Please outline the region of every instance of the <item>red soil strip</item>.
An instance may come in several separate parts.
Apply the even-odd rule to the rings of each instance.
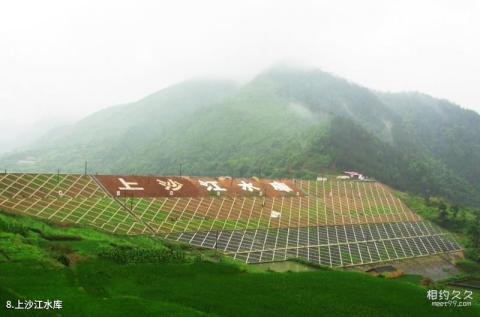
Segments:
[[[99,175],[95,177],[108,191],[112,196],[141,197],[206,197],[210,196],[229,197],[251,197],[255,196],[276,197],[289,196],[287,197],[302,196],[306,195],[301,190],[297,188],[293,182],[289,180],[276,180],[249,178],[234,179],[230,178],[190,177],[160,176],[125,176]],[[275,189],[272,183],[283,187]]]

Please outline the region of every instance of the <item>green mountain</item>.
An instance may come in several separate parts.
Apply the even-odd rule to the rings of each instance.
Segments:
[[[83,171],[84,160],[88,160],[90,172],[107,173],[178,174],[181,163],[184,174],[198,175],[269,176],[314,177],[320,174],[353,168],[399,189],[431,196],[444,196],[455,202],[480,206],[480,116],[475,112],[463,109],[449,102],[418,93],[384,93],[371,90],[318,70],[301,70],[285,67],[277,67],[262,73],[246,84],[239,86],[227,81],[190,81],[167,88],[135,103],[112,107],[96,113],[71,126],[51,132],[38,142],[24,150],[4,156],[0,161],[0,165],[10,170],[61,171]]]

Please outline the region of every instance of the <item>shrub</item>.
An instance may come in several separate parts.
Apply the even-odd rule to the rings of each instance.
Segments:
[[[49,251],[55,254],[64,255],[69,254],[74,252],[74,250],[69,246],[64,244],[56,243],[51,243],[47,248]]]
[[[1,219],[0,220],[0,231],[2,231],[12,233],[19,234],[23,236],[27,236],[29,231],[30,230],[26,227],[20,224],[13,222],[6,222]]]
[[[426,286],[430,286],[432,284],[432,280],[426,277],[423,277],[420,282],[421,285]]]
[[[178,262],[185,262],[185,253],[181,248],[167,249],[141,248],[135,248],[128,246],[117,246],[119,247],[108,248],[101,251],[98,255],[103,258],[122,264],[139,263],[155,263]]]
[[[457,261],[456,265],[463,271],[467,273],[478,273],[480,270],[480,264],[468,259],[463,260]]]

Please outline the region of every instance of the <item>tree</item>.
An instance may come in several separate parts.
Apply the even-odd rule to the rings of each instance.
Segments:
[[[459,209],[460,209],[458,205],[454,205],[450,207],[450,210],[452,214],[452,219],[455,221],[456,220],[459,213]]]
[[[472,245],[476,248],[478,248],[480,245],[480,226],[476,225],[477,224],[472,224],[469,229],[468,232],[468,234],[472,243]]]
[[[441,202],[438,207],[439,212],[438,219],[439,223],[443,226],[447,225],[448,221],[447,205],[446,207],[445,203]]]
[[[472,243],[473,247],[478,248],[480,247],[480,210],[476,210],[474,211],[475,215],[475,220],[470,226],[468,230],[468,234]]]

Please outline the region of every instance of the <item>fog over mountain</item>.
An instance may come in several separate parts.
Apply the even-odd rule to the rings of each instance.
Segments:
[[[235,78],[248,81],[261,70],[278,61],[285,60],[320,68],[376,90],[393,92],[418,91],[450,100],[466,108],[480,110],[480,101],[478,97],[480,42],[480,2],[473,0],[448,1],[438,0],[389,2],[380,0],[354,1],[291,1],[230,1],[208,0],[199,2],[182,0],[174,1],[93,1],[28,0],[3,2],[0,13],[0,126],[9,129],[3,139],[12,139],[18,132],[50,115],[78,119],[108,106],[135,101],[156,90],[173,85],[187,78],[209,76]]]
[[[22,0],[0,2],[0,300],[2,316],[85,316],[312,317],[323,316],[366,317],[463,317],[480,316],[480,263],[480,0],[334,0]]]
[[[70,118],[53,118],[49,119],[45,119],[40,121],[29,123],[6,122],[2,124],[2,128],[5,132],[0,135],[0,154],[14,151],[18,151],[34,142],[50,131],[61,126],[70,124],[75,121]]]
[[[68,2],[52,0],[45,2],[8,2],[0,11],[0,128],[1,167],[14,170],[81,171],[87,159],[91,172],[176,173],[182,161],[188,173],[287,176],[313,177],[323,170],[360,169],[398,188],[426,191],[470,202],[478,198],[478,114],[466,109],[480,109],[478,96],[480,41],[480,4],[476,1],[405,1],[397,3],[374,0],[358,3],[350,1],[231,1],[101,1]],[[68,118],[77,124],[66,125],[66,120],[52,122],[53,118]],[[287,67],[268,67],[285,59]]]
[[[156,174],[177,175],[181,163],[185,175],[229,175],[236,176],[301,177],[312,178],[324,173],[341,172],[345,169],[355,169],[395,187],[425,195],[440,195],[462,203],[478,204],[480,195],[480,115],[450,102],[419,93],[386,93],[372,90],[317,69],[291,67],[282,65],[268,69],[242,85],[226,80],[190,80],[161,90],[133,103],[110,107],[92,114],[72,125],[56,129],[25,149],[3,157],[0,161],[0,167],[19,171],[55,171],[82,172],[87,160],[90,173]]]

